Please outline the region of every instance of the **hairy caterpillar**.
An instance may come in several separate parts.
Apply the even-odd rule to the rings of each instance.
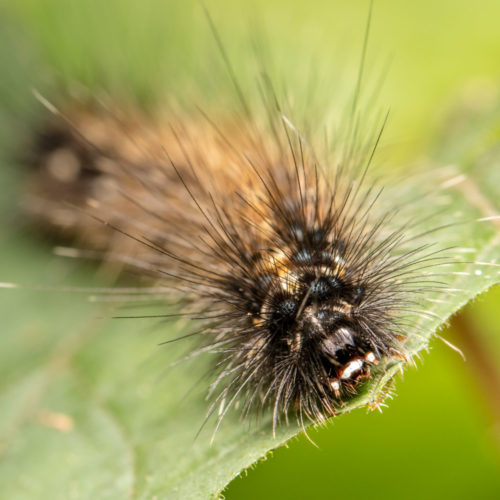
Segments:
[[[220,420],[232,406],[240,406],[244,415],[270,407],[275,425],[295,412],[299,423],[324,421],[363,387],[363,383],[395,362],[406,359],[405,341],[411,332],[403,313],[415,307],[414,289],[427,286],[419,271],[433,257],[420,248],[408,247],[404,229],[391,226],[394,210],[378,210],[379,190],[363,184],[378,141],[378,136],[362,149],[338,153],[335,168],[323,165],[310,144],[280,109],[268,109],[270,125],[267,129],[241,116],[216,124],[202,115],[158,126],[136,117],[116,119],[111,113],[84,108],[68,109],[62,113],[47,103],[55,116],[37,133],[28,162],[32,164],[31,187],[23,205],[36,221],[85,246],[78,254],[133,267],[152,278],[158,286],[170,288],[186,316],[201,321],[201,351],[219,352],[210,392]]]

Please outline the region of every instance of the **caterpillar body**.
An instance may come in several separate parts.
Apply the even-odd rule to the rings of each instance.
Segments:
[[[239,407],[244,415],[270,410],[274,427],[294,413],[299,423],[323,421],[334,415],[373,378],[382,376],[388,366],[408,359],[406,343],[417,330],[408,321],[406,311],[415,309],[415,288],[429,287],[420,270],[430,258],[424,247],[408,245],[408,228],[390,223],[397,209],[379,207],[380,192],[365,179],[382,129],[367,147],[322,155],[279,108],[267,109],[269,125],[264,126],[246,115],[215,122],[202,114],[158,123],[136,112],[119,118],[94,106],[67,106],[62,112],[47,103],[53,115],[36,134],[26,161],[33,167],[24,207],[34,220],[61,236],[77,242],[82,255],[133,268],[171,290],[170,297],[181,302],[183,314],[201,323],[199,352],[215,352],[218,356],[209,390],[212,401],[209,413],[217,411],[219,423],[231,407]],[[380,390],[373,404],[380,404]]]

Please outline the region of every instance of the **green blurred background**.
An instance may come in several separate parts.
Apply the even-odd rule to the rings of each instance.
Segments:
[[[317,447],[300,436],[231,484],[225,492],[226,499],[375,497],[381,498],[500,498],[500,422],[493,403],[500,395],[490,393],[472,363],[466,363],[452,350],[435,339],[429,352],[397,382],[397,396],[381,414],[358,411],[330,422],[327,427],[310,433]],[[212,66],[217,51],[199,2],[111,0],[107,2],[81,1],[5,0],[0,7],[2,15],[0,53],[3,77],[0,84],[2,144],[14,148],[21,129],[39,107],[29,93],[33,86],[54,97],[60,87],[81,83],[93,92],[104,91],[123,100],[137,100],[146,106],[154,106],[168,95],[183,100],[196,99],[210,108],[232,91],[221,66]],[[454,108],[466,102],[486,110],[496,98],[500,82],[500,2],[496,0],[429,1],[376,0],[367,57],[367,79],[386,77],[377,104],[392,111],[384,142],[389,163],[400,164],[422,158],[434,150],[445,120]],[[353,81],[358,67],[369,1],[322,1],[308,2],[273,0],[251,2],[220,0],[206,2],[245,88],[252,87],[253,57],[249,48],[254,31],[271,47],[272,68],[290,88],[304,88],[314,65],[320,67],[317,102],[348,91],[338,81]],[[500,325],[498,311],[500,292],[496,288],[465,311],[494,365],[500,365]],[[442,334],[459,345],[461,340],[450,330]],[[7,200],[12,193],[1,194]]]

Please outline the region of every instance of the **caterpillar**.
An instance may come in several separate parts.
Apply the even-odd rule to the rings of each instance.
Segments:
[[[217,410],[219,423],[232,406],[239,406],[244,416],[270,410],[274,427],[294,413],[299,423],[325,421],[364,387],[373,376],[383,374],[387,366],[407,359],[408,328],[404,312],[415,307],[414,288],[427,286],[418,271],[431,257],[423,248],[407,247],[405,228],[390,225],[395,209],[381,210],[377,207],[380,190],[367,184],[366,177],[382,128],[364,151],[348,151],[333,159],[337,166],[323,165],[312,146],[279,107],[268,109],[268,128],[240,116],[215,124],[210,117],[180,118],[164,124],[150,123],[138,114],[119,118],[89,105],[61,111],[46,103],[54,115],[36,133],[27,161],[32,169],[24,209],[35,222],[84,247],[78,254],[137,269],[158,286],[169,288],[183,315],[201,322],[199,351],[218,353],[209,392],[212,400],[210,412]]]

